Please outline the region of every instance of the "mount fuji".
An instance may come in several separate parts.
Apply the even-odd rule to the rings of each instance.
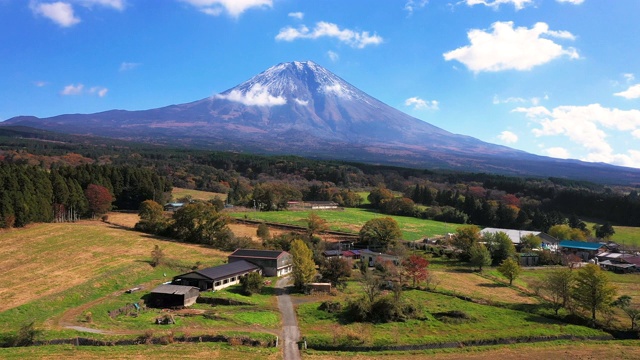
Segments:
[[[1,125],[19,125],[66,133],[108,137],[176,146],[270,154],[290,154],[311,157],[425,168],[435,168],[517,175],[554,176],[612,182],[640,183],[640,170],[571,160],[552,159],[481,141],[472,137],[454,134],[408,115],[375,99],[324,68],[310,61],[300,62],[295,61],[276,65],[235,87],[218,94],[194,102],[141,111],[112,110],[93,114],[70,114],[44,118],[21,116],[4,121]]]

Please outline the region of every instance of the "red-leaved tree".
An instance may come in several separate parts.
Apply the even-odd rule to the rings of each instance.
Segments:
[[[428,269],[429,261],[426,259],[418,255],[412,255],[403,261],[402,265],[408,277],[412,279],[413,283],[413,287],[415,288],[417,284],[427,279],[428,273]]]
[[[89,208],[92,212],[94,216],[103,214],[107,212],[111,209],[111,205],[113,201],[113,197],[108,189],[102,186],[94,184],[90,184],[85,191],[85,195],[88,202]]]

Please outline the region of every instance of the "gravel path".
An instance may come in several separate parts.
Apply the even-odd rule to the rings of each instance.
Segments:
[[[278,280],[275,287],[278,289],[278,294],[277,298],[278,302],[278,307],[282,316],[283,328],[283,342],[284,360],[300,360],[301,358],[297,343],[300,338],[300,332],[298,326],[294,307],[288,294],[287,286],[290,280],[289,276]]]

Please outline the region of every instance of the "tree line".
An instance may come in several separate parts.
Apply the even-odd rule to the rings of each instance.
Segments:
[[[39,166],[9,164],[0,162],[0,227],[21,227],[34,222],[74,221],[80,218],[100,215],[114,208],[124,210],[137,210],[142,201],[154,198],[165,202],[172,187],[169,182],[152,170],[127,166],[97,165],[65,166],[52,169],[48,171]]]

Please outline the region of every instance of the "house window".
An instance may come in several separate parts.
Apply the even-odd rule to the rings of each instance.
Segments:
[[[232,280],[232,282],[236,280],[235,276],[234,278],[233,276],[230,280],[231,282]]]

